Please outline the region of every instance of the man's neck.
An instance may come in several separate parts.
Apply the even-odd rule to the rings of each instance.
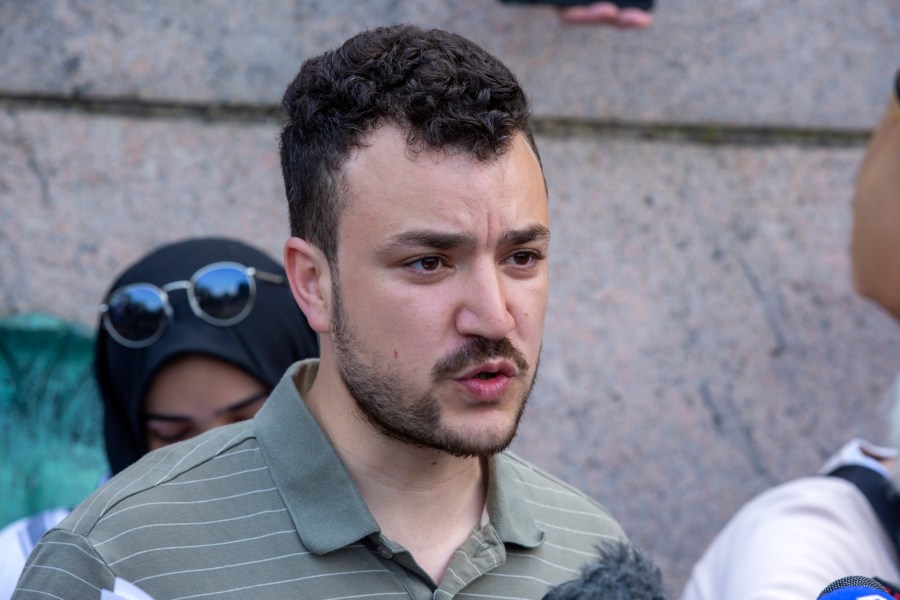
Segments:
[[[460,459],[443,454],[421,460],[399,452],[384,452],[379,459],[377,454],[359,454],[343,457],[354,480],[385,536],[410,551],[420,566],[438,583],[441,579],[453,554],[480,525],[484,509],[487,486],[487,467],[478,459]]]
[[[487,465],[479,458],[459,458],[440,451],[418,447],[389,438],[377,430],[359,413],[353,400],[334,371],[320,368],[315,381],[304,397],[309,409],[329,438],[385,536],[410,551],[418,563],[435,581],[439,582],[454,552],[481,523],[487,489]]]

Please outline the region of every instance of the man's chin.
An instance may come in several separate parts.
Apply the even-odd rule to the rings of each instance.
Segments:
[[[508,448],[516,436],[518,423],[498,429],[486,430],[473,430],[473,428],[467,428],[463,431],[443,428],[427,446],[461,458],[484,457],[489,457],[499,453]]]
[[[522,390],[516,390],[501,402],[484,405],[472,412],[471,406],[455,414],[446,412],[447,406],[445,404],[440,424],[433,439],[438,440],[442,450],[458,457],[488,457],[499,453],[508,448],[515,438],[526,407],[527,397],[523,395]]]

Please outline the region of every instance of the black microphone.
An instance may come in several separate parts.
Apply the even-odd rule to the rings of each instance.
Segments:
[[[848,576],[837,580],[828,585],[818,596],[816,600],[895,600],[881,584],[873,579],[862,576]]]
[[[655,564],[628,544],[617,542],[600,547],[600,556],[598,560],[584,568],[580,578],[557,585],[548,591],[542,600],[666,600],[666,596],[661,572]]]

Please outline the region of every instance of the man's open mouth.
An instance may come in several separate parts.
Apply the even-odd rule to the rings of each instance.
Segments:
[[[486,380],[495,378],[500,374],[496,372],[480,372],[474,376],[474,378]]]

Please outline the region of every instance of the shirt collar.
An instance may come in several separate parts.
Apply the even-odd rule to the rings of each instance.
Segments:
[[[309,359],[295,364],[289,368],[253,421],[253,429],[266,462],[303,543],[314,554],[321,555],[354,543],[370,535],[380,532],[380,528],[362,498],[343,463],[335,452],[330,442],[309,411],[301,396],[302,391],[308,390],[318,370],[318,359]]]
[[[866,467],[879,473],[887,479],[892,479],[892,474],[890,470],[882,461],[896,460],[899,452],[893,448],[877,446],[861,438],[855,438],[846,444],[826,462],[820,470],[818,474],[826,474],[842,466],[853,465]]]
[[[510,543],[529,548],[537,547],[543,542],[544,532],[538,525],[527,503],[527,499],[532,495],[525,487],[509,456],[504,452],[494,456],[489,460],[490,470],[487,503],[487,509],[491,523],[503,543]]]
[[[307,359],[291,366],[254,419],[253,430],[270,471],[303,543],[313,553],[321,555],[360,541],[364,538],[380,533],[380,528],[368,508],[345,466],[303,401],[302,394],[310,388],[318,370],[319,359]],[[531,495],[524,487],[511,459],[504,452],[489,458],[489,481],[486,507],[490,522],[503,542],[530,548],[540,545],[545,537],[525,501]]]

